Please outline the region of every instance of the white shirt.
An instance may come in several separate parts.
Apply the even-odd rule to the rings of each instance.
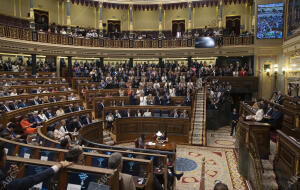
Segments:
[[[153,86],[153,88],[160,88],[160,84],[158,83],[154,83]]]
[[[262,121],[263,117],[264,117],[264,113],[263,109],[259,109],[259,111],[258,109],[255,115],[250,115],[246,117],[247,120],[254,119],[256,121]]]
[[[38,115],[42,121],[48,121],[48,119],[45,114],[40,114]]]
[[[142,93],[144,93],[143,89],[139,90],[141,89],[137,89],[136,94],[138,95],[136,96],[141,96]]]
[[[19,94],[12,92],[11,91],[10,96],[17,96]]]
[[[151,117],[152,115],[153,114],[149,111],[150,112],[144,112],[143,116],[146,117]]]
[[[140,97],[140,105],[143,106],[147,105],[147,98],[145,95],[144,97]]]
[[[61,126],[59,131],[64,134],[65,134],[69,133],[66,126]]]
[[[171,89],[169,89],[169,93],[171,97],[175,97],[176,96],[175,92],[175,88]]]

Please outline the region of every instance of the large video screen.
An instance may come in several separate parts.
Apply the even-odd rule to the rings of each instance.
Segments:
[[[195,38],[195,48],[211,48],[215,47],[215,42],[214,38],[210,37],[197,37],[199,38]]]
[[[278,39],[282,38],[283,34],[283,19],[284,3],[275,3],[271,4],[264,4],[258,5],[257,14],[257,35],[256,35],[258,39]]]

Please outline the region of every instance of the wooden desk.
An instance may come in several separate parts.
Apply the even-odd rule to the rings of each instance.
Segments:
[[[258,152],[261,159],[267,159],[269,158],[270,150],[270,125],[267,123],[258,122],[254,121],[246,121],[240,120],[237,125],[238,129],[237,128],[238,133],[237,133],[239,144],[239,148],[246,148],[244,149],[250,152]],[[253,149],[258,148],[258,151]]]
[[[275,160],[275,171],[278,177],[279,185],[283,187],[287,185],[287,181],[290,180],[295,177],[300,175],[300,139],[293,138],[292,136],[286,134],[282,131],[281,130],[277,130],[278,136],[277,157]],[[300,186],[300,182],[296,180],[295,186]],[[300,189],[298,188],[294,188],[298,190]]]
[[[190,123],[189,119],[171,118],[157,118],[149,117],[151,118],[141,117],[137,118],[126,118],[118,119],[114,122],[115,126],[114,129],[114,133],[116,136],[116,143],[128,142],[132,142],[142,134],[146,134],[146,139],[152,139],[153,135],[158,131],[168,131],[168,136],[169,142],[182,143],[188,143],[189,135],[189,129]]]
[[[176,152],[176,144],[174,143],[164,143],[162,144],[155,142],[155,145],[153,144],[150,145],[149,142],[145,142],[147,143],[145,145],[146,149],[151,149],[165,151]]]

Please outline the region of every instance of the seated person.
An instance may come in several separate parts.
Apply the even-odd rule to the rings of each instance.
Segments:
[[[265,115],[265,117],[271,116],[272,115],[273,109],[271,105],[272,104],[268,104]]]
[[[180,118],[188,119],[187,118],[189,117],[187,111],[186,110],[182,110],[184,111],[180,114]]]
[[[259,102],[258,104],[258,110],[257,110],[255,115],[250,115],[246,116],[246,120],[263,121],[262,120],[264,117],[264,112],[262,108],[262,106]]]
[[[3,129],[0,133],[0,137],[1,137],[11,140],[20,140],[21,136],[22,135],[18,135],[15,131],[16,125],[14,123],[10,122],[7,125],[7,127]]]
[[[146,112],[144,112],[143,117],[152,117],[152,114],[149,110],[148,108]]]
[[[107,124],[107,128],[108,130],[112,130],[114,118],[113,114],[110,112],[109,113],[106,117]]]
[[[38,184],[43,181],[48,180],[56,173],[62,168],[68,167],[71,163],[65,161],[61,161],[61,162],[47,169],[37,173],[38,174],[28,176],[21,178],[11,178],[11,176],[14,176],[20,172],[20,170],[16,164],[11,164],[6,175],[3,172],[4,167],[5,169],[6,163],[6,154],[3,143],[0,143],[0,189],[6,189],[10,190],[17,189],[29,189],[36,184]]]
[[[167,132],[163,132],[160,136],[157,137],[157,140],[161,141],[168,142],[168,137]]]
[[[134,181],[132,176],[127,174],[121,173],[123,165],[122,161],[122,157],[121,154],[116,152],[117,153],[113,153],[109,158],[108,163],[108,168],[111,169],[117,169],[119,172],[119,179],[120,189],[129,190],[134,190],[136,189]]]
[[[31,124],[28,120],[28,117],[26,116],[22,116],[22,118],[20,124],[22,128],[24,133],[27,134],[32,134],[36,133],[37,128],[34,128],[32,122]]]
[[[41,126],[42,122],[43,121],[39,118],[38,113],[38,111],[34,111],[32,115],[30,116],[29,121],[29,122],[33,124],[34,127],[39,126]]]
[[[59,107],[59,108],[56,112],[57,117],[64,115],[65,113],[62,107]]]
[[[270,116],[267,116],[265,117],[272,126],[274,126],[279,119],[281,118],[282,114],[282,113],[276,105],[273,109],[274,110]]]
[[[136,139],[135,142],[135,148],[140,148],[144,149],[145,147],[145,135],[144,134],[140,134],[142,135]]]
[[[68,151],[65,155],[65,157],[66,161],[71,162],[74,164],[83,165],[85,164],[85,161],[82,148],[79,146],[77,147],[75,147]]]

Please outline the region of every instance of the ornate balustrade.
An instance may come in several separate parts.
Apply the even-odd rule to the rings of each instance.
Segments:
[[[29,29],[25,28],[21,28],[10,26],[0,25],[0,37],[4,37],[23,40],[31,41],[35,41],[45,43],[68,45],[80,46],[93,47],[118,48],[178,48],[193,47],[195,43],[194,39],[140,39],[142,40],[134,39],[119,39],[95,38],[81,38],[58,34],[39,32],[33,31]],[[221,39],[223,46],[248,45],[254,44],[254,36],[245,36],[243,37],[216,37],[216,42],[219,42]]]

